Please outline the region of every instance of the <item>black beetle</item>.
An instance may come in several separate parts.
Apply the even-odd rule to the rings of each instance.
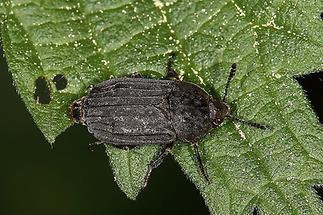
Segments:
[[[163,146],[160,152],[158,153],[150,164],[145,179],[146,184],[151,170],[159,165],[177,140],[192,144],[195,157],[202,174],[207,181],[209,181],[202,161],[200,157],[197,142],[213,128],[217,127],[223,122],[225,118],[230,118],[264,130],[266,127],[257,123],[242,120],[233,116],[227,104],[227,91],[231,81],[236,71],[236,64],[232,65],[226,86],[224,96],[222,100],[212,96],[198,86],[190,82],[180,81],[172,66],[176,54],[172,53],[167,63],[165,80],[158,80],[138,77],[122,78],[117,78],[105,81],[92,87],[88,95],[74,102],[70,107],[70,114],[75,123],[81,123],[87,126],[89,132],[93,134],[100,141],[94,145],[103,143],[110,144],[119,148],[131,148],[137,146],[153,144],[159,144]],[[176,78],[172,80],[168,79]]]

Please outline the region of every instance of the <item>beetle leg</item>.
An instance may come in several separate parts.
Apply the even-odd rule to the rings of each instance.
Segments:
[[[88,149],[92,152],[94,152],[97,148],[97,147],[103,143],[105,142],[94,142],[96,143],[91,143],[88,145]]]
[[[143,76],[138,72],[134,72],[130,74],[129,77],[132,78],[143,78]]]
[[[210,182],[210,181],[206,172],[203,162],[202,162],[198,148],[198,145],[195,143],[193,143],[192,146],[194,151],[194,155],[195,161],[196,161],[203,176],[208,183]]]
[[[133,145],[113,145],[113,147],[120,149],[126,150],[135,148],[137,146]]]
[[[100,141],[102,142],[98,142],[92,143],[88,145],[88,149],[92,152],[94,152],[99,146],[100,145],[104,143],[106,144],[107,143]],[[120,149],[127,150],[132,149],[136,147],[135,145],[113,145],[113,147]]]
[[[163,146],[160,151],[156,154],[153,160],[152,160],[148,166],[148,169],[146,174],[144,178],[144,186],[146,186],[149,178],[150,174],[154,168],[158,167],[162,162],[163,160],[169,153],[174,144],[175,143],[168,143],[170,144],[163,145]]]
[[[169,56],[166,66],[166,76],[163,78],[166,79],[175,78],[176,80],[180,80],[179,77],[179,76],[175,70],[173,68],[174,61],[176,56],[175,52],[171,52],[170,54],[169,52]]]

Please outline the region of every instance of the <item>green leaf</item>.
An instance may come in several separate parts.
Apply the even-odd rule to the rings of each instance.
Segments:
[[[0,23],[2,23],[3,18],[4,20],[5,14],[5,10],[4,3],[2,2],[0,2]]]
[[[134,200],[137,196],[141,189],[145,186],[145,182],[144,177],[148,171],[148,163],[152,160],[155,153],[158,147],[156,146],[145,146],[141,148],[138,148],[123,150],[113,147],[109,145],[106,145],[106,151],[110,159],[111,166],[113,170],[116,182],[120,188],[129,198]]]
[[[212,214],[249,214],[256,205],[263,214],[323,214],[323,206],[311,188],[314,184],[323,182],[323,149],[323,131],[302,90],[293,76],[323,70],[323,23],[320,17],[323,4],[322,0],[305,1],[287,0],[266,1],[244,0],[217,1],[205,0],[200,1],[168,0],[141,1],[119,0],[110,1],[22,0],[6,0],[0,5],[1,31],[6,55],[17,89],[38,126],[51,144],[57,135],[73,124],[67,114],[68,107],[74,100],[85,95],[90,85],[117,76],[122,76],[138,71],[153,77],[159,77],[164,74],[166,58],[165,54],[174,49],[177,53],[175,67],[187,80],[200,85],[210,92],[215,89],[218,95],[222,95],[231,64],[237,62],[238,71],[229,91],[230,104],[241,118],[270,125],[273,129],[264,131],[226,121],[223,125],[215,129],[198,144],[212,184],[207,185],[194,162],[192,149],[189,145],[177,143],[172,153],[185,172],[201,192]],[[126,151],[106,147],[118,184],[129,197],[134,199],[143,185],[144,174],[150,161],[159,147],[147,147]],[[34,96],[35,82],[41,76],[47,80],[51,94],[50,104],[39,104]],[[57,91],[53,78],[59,74],[63,74],[69,83],[65,89]]]

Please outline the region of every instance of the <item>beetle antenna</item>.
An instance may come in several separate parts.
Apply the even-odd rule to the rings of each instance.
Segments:
[[[228,90],[230,86],[231,81],[235,75],[236,73],[237,67],[236,63],[233,63],[231,67],[231,68],[227,81],[225,88],[225,90],[223,100],[224,103],[227,103],[227,96]]]
[[[240,122],[246,125],[260,129],[265,130],[270,129],[270,126],[258,123],[252,122],[254,121],[245,120],[232,116],[230,118],[235,121]]]
[[[175,59],[176,55],[177,54],[173,51],[169,53],[168,60],[166,66],[166,77],[165,75],[164,79],[176,78],[174,79],[179,80],[179,76],[175,70],[174,71],[173,66]]]
[[[207,183],[210,183],[210,181],[205,168],[201,158],[200,155],[198,148],[198,145],[195,143],[192,144],[192,145],[194,152],[194,157],[196,161],[203,176]]]

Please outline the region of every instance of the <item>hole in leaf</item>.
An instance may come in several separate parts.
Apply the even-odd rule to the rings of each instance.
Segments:
[[[67,80],[64,75],[60,74],[56,75],[53,79],[53,83],[54,81],[57,90],[62,90],[66,88],[67,84]]]
[[[314,185],[313,188],[318,196],[319,196],[320,199],[323,203],[323,185],[321,184],[316,184],[318,185]]]
[[[48,80],[47,82],[46,78],[41,76],[35,82],[35,86],[34,99],[35,99],[37,103],[44,104],[49,104],[51,100],[50,90]]]
[[[323,12],[321,12],[320,15],[321,20],[323,20]]]
[[[253,215],[260,215],[260,213],[258,207],[254,207],[252,214]]]
[[[323,71],[320,71],[320,72],[308,74],[308,75],[299,76],[295,77],[296,79],[303,88],[305,90],[307,98],[310,100],[311,104],[321,123],[323,124],[323,101],[322,97],[323,87]]]

